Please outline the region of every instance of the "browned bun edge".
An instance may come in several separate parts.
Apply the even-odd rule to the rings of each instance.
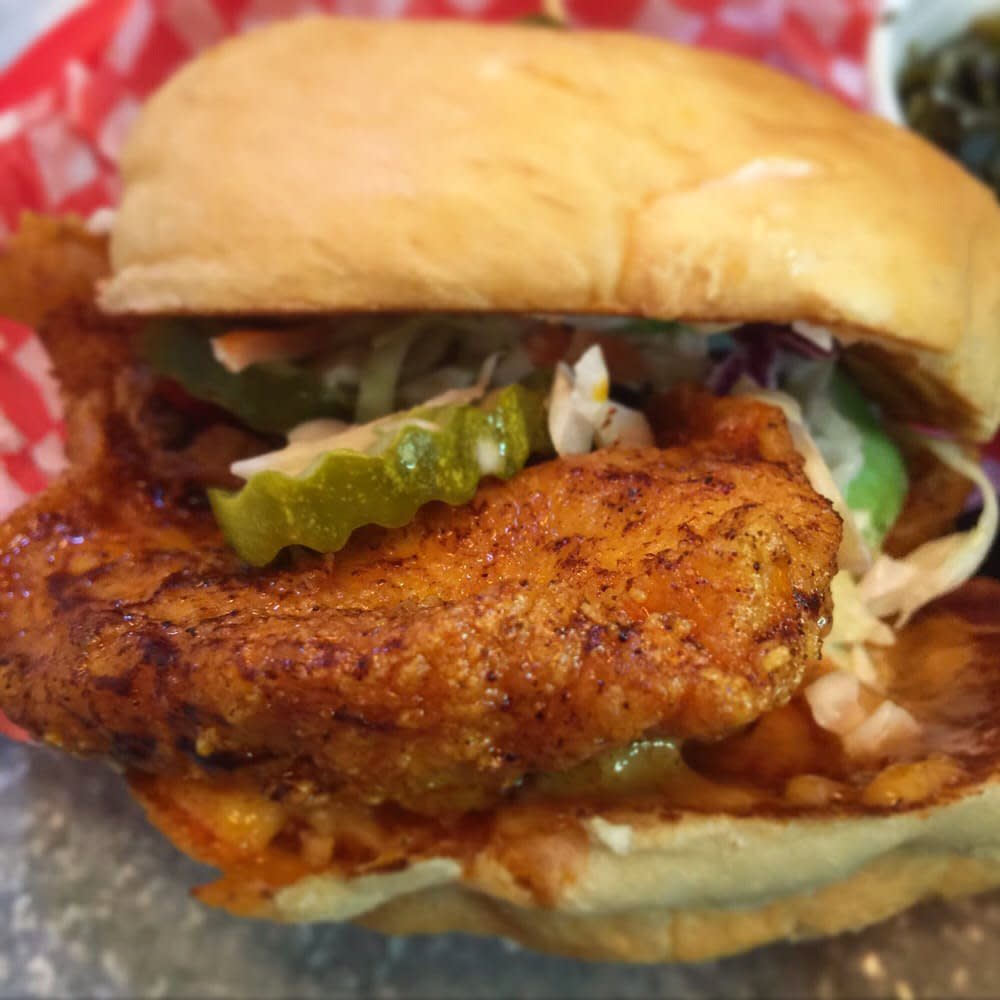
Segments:
[[[845,339],[877,344],[889,401],[901,398],[926,419],[975,438],[989,438],[1000,419],[1000,209],[988,190],[923,141],[758,64],[636,36],[452,23],[355,21],[318,18],[287,23],[224,43],[185,68],[148,103],[123,157],[124,197],[113,232],[113,277],[102,287],[103,308],[123,313],[307,313],[355,310],[468,310],[627,314],[698,321],[807,321],[827,326]]]

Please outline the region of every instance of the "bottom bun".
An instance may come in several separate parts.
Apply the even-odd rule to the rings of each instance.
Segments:
[[[393,897],[352,918],[370,929],[392,934],[460,932],[508,937],[536,950],[587,959],[638,962],[699,961],[731,954],[776,941],[829,935],[879,922],[929,897],[969,894],[1000,886],[1000,786],[994,785],[951,806],[898,817],[778,823],[740,818],[700,821],[651,827],[624,856],[595,840],[581,879],[549,907],[526,905],[508,898],[508,872],[480,872],[479,878],[464,879],[452,861],[440,859],[422,862],[405,872],[369,877],[365,890],[371,900],[380,896],[374,879],[393,880],[381,888]],[[275,895],[272,916],[291,922],[345,919],[345,896],[359,902],[349,883],[325,874],[307,878]]]
[[[888,693],[913,713],[921,725],[922,743],[905,758],[864,764],[849,758],[817,728],[802,698],[770,713],[743,735],[680,756],[644,790],[600,789],[530,784],[492,811],[449,820],[320,799],[300,805],[234,784],[235,778],[200,779],[132,774],[131,785],[153,822],[184,851],[222,870],[222,879],[197,891],[200,899],[238,914],[287,922],[352,921],[391,934],[462,932],[510,937],[534,949],[582,958],[645,962],[706,960],[776,941],[832,934],[877,922],[929,897],[975,893],[1000,884],[1000,582],[977,580],[914,619],[888,654]]]
[[[836,883],[779,898],[754,908],[694,907],[687,909],[656,906],[587,915],[556,910],[530,909],[454,886],[433,888],[401,896],[356,920],[369,929],[396,935],[459,932],[511,938],[532,949],[580,959],[634,962],[701,961],[738,953],[772,942],[827,936],[880,922],[928,898],[968,895],[1000,886],[1000,845],[987,857],[952,856],[936,850],[905,850],[880,859]]]
[[[392,864],[391,869],[357,874],[330,871],[308,874],[275,886],[258,876],[264,866],[241,866],[202,893],[205,899],[244,915],[286,922],[352,921],[389,934],[468,933],[508,937],[536,950],[587,959],[637,962],[698,961],[743,951],[773,941],[834,934],[883,920],[926,898],[977,893],[1000,885],[1000,780],[963,790],[934,806],[897,812],[791,817],[683,815],[658,819],[614,810],[609,818],[591,814],[575,829],[553,821],[553,804],[518,810],[517,829],[523,834],[513,855],[505,845],[509,835],[500,821],[497,834],[454,857],[417,857]],[[197,821],[164,803],[163,784],[142,779],[132,785],[154,822],[183,849],[204,861],[219,864],[219,855],[190,832]],[[532,871],[561,873],[542,895],[524,874]]]

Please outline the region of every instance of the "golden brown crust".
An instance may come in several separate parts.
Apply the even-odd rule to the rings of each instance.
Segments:
[[[31,326],[37,326],[48,314],[67,301],[92,301],[95,283],[109,271],[107,238],[89,233],[80,221],[71,217],[59,218],[26,213],[22,216],[16,234],[0,255],[0,316]]]
[[[382,23],[316,19],[287,24],[224,44],[185,69],[149,103],[123,159],[125,194],[113,237],[114,278],[103,288],[103,305],[112,311],[271,312],[373,309],[438,309],[624,313],[695,320],[811,321],[886,347],[894,378],[913,385],[925,417],[973,436],[988,437],[1000,417],[1000,291],[994,262],[1000,257],[1000,212],[990,192],[922,141],[756,64],[633,36],[420,22]],[[219,146],[240,151],[220,162]]]

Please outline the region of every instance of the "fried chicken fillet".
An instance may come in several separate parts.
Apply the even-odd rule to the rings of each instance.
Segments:
[[[362,531],[336,556],[297,554],[269,570],[250,570],[228,549],[202,500],[204,483],[223,480],[230,460],[261,445],[240,431],[176,409],[132,356],[130,331],[71,303],[48,322],[44,336],[66,393],[74,466],[64,478],[12,516],[0,533],[0,700],[13,720],[50,742],[161,774],[195,774],[224,767],[260,783],[293,779],[372,801],[396,801],[419,810],[485,805],[528,773],[567,769],[610,747],[651,736],[718,738],[788,700],[819,653],[840,532],[839,518],[806,481],[780,412],[762,404],[684,391],[661,403],[662,448],[608,451],[536,464],[506,483],[491,481],[464,508],[430,505],[405,529]]]

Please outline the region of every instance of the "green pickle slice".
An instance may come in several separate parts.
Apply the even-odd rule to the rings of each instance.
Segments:
[[[211,504],[225,537],[242,558],[256,567],[268,564],[285,546],[300,545],[325,553],[340,550],[355,530],[369,524],[393,529],[407,524],[421,507],[434,500],[460,506],[473,498],[480,480],[489,474],[506,480],[522,469],[532,454],[551,452],[546,425],[544,393],[513,384],[492,393],[479,403],[420,407],[402,414],[378,431],[374,447],[367,452],[339,449],[322,454],[302,475],[292,476],[273,470],[258,472],[239,491],[209,490]]]
[[[636,741],[626,747],[607,750],[566,771],[558,772],[542,772],[529,778],[529,790],[550,797],[585,797],[597,794],[608,797],[624,797],[631,794],[653,792],[660,788],[684,766],[679,744],[675,741],[659,738]]]
[[[261,432],[281,433],[309,420],[325,417],[348,418],[353,411],[354,399],[340,384],[327,385],[319,373],[285,362],[274,362],[252,365],[238,373],[230,372],[214,357],[208,333],[194,323],[172,320],[153,322],[142,333],[141,351],[145,360],[158,374],[176,380],[192,396],[217,405],[234,414],[252,428]]]
[[[867,514],[866,523],[862,525],[862,534],[867,542],[875,548],[879,547],[901,512],[908,489],[908,477],[905,462],[899,449],[885,431],[872,407],[860,390],[851,380],[838,371],[830,382],[835,407],[854,424],[862,438],[862,463],[860,469],[847,486],[844,496],[847,505],[853,510]]]

